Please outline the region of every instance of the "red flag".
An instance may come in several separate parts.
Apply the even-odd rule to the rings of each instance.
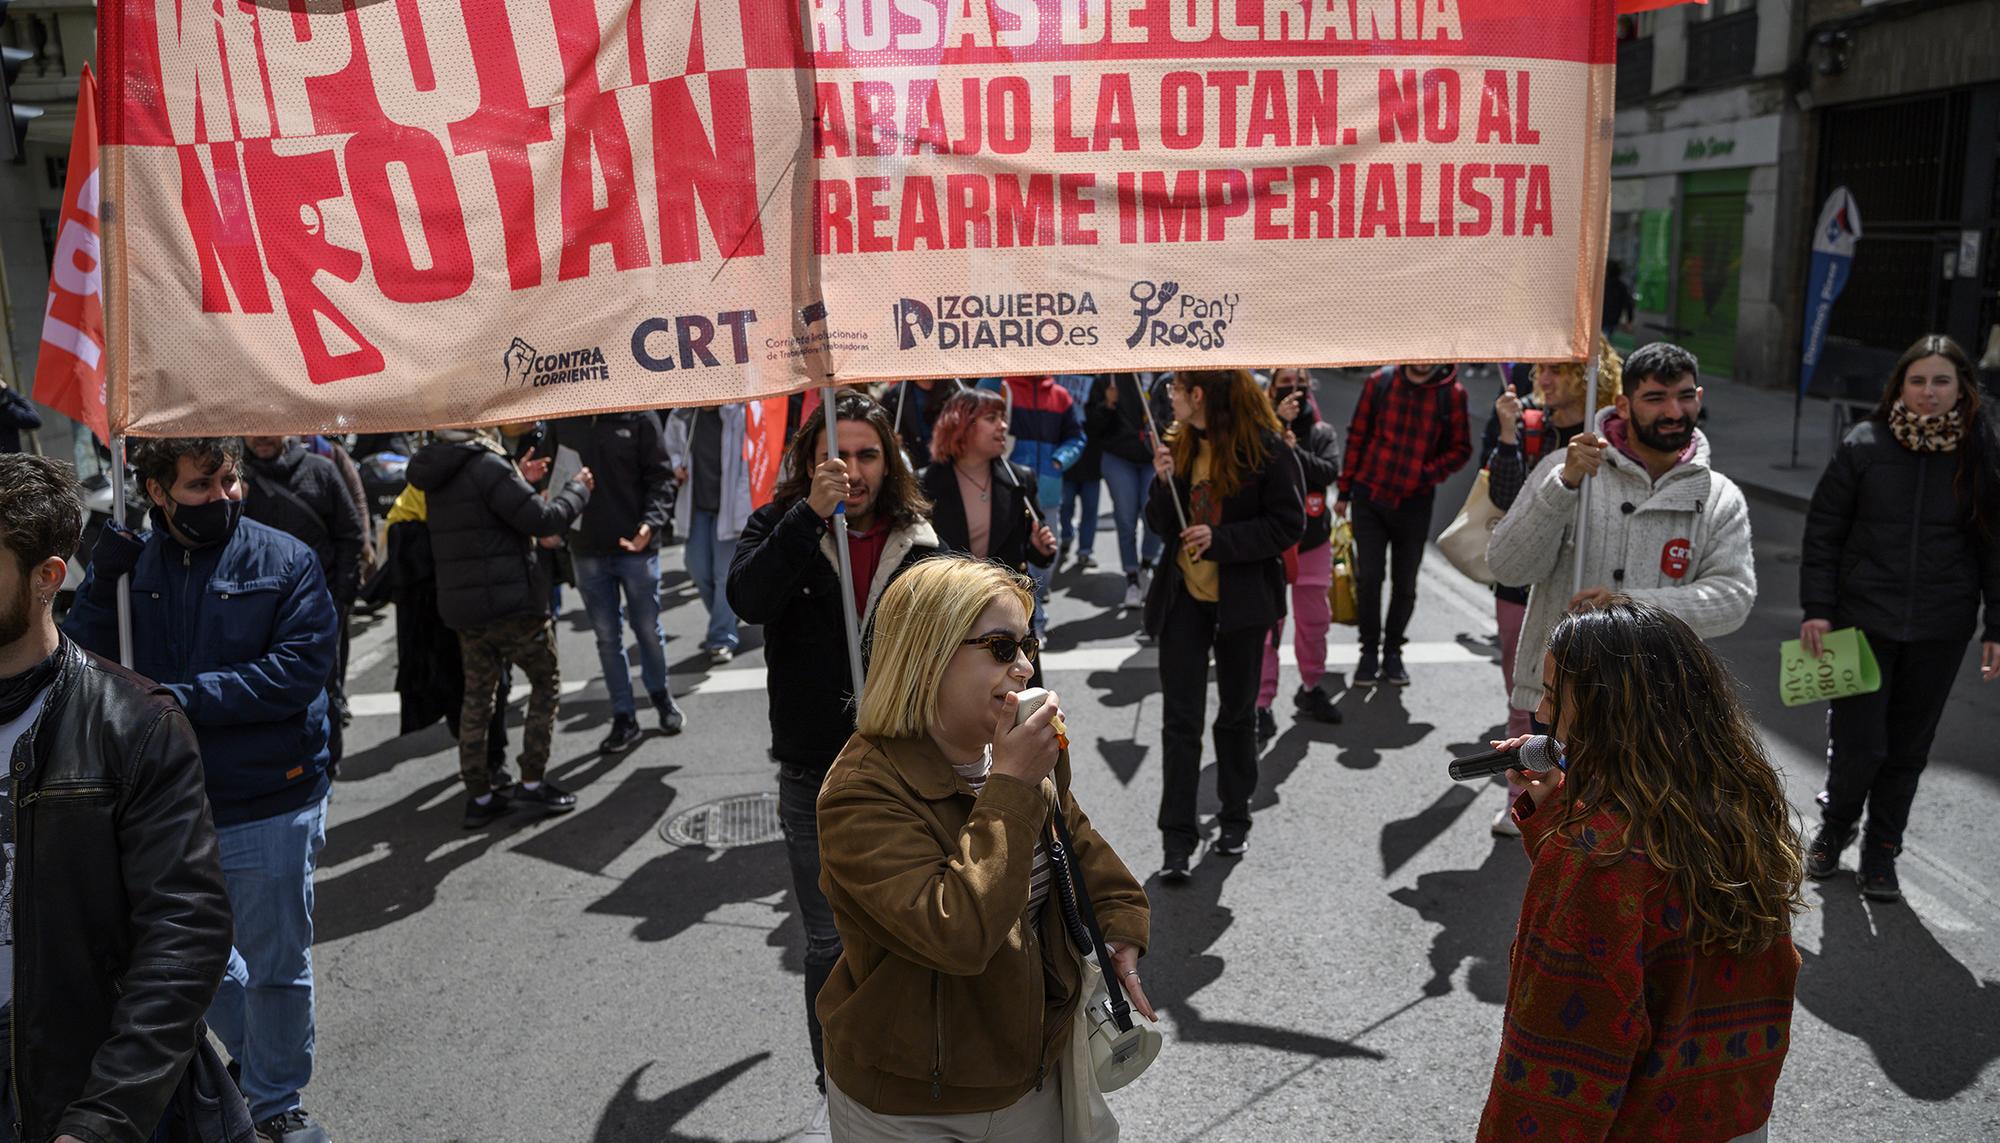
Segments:
[[[83,70],[37,368],[32,396],[42,403],[91,428],[98,438],[108,444],[110,435],[106,406],[105,326],[100,248],[97,83],[88,65]]]
[[[1684,3],[1694,3],[1706,5],[1709,0],[1616,0],[1616,11],[1620,14],[1631,14],[1678,5]]]
[[[785,425],[789,398],[781,396],[746,403],[745,442],[744,446],[753,507],[762,507],[771,501],[785,447]]]

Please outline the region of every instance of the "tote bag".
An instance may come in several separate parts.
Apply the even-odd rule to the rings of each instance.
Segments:
[[[1332,623],[1347,625],[1357,625],[1359,615],[1352,558],[1353,540],[1351,524],[1343,518],[1335,522],[1329,543],[1332,548],[1332,573],[1328,597]]]
[[[1460,511],[1437,541],[1439,550],[1455,568],[1475,582],[1492,586],[1496,581],[1489,569],[1487,555],[1490,536],[1505,512],[1494,505],[1490,496],[1488,471],[1481,469]]]

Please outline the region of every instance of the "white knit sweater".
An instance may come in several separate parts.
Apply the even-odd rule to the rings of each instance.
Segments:
[[[1644,468],[1614,448],[1607,447],[1591,495],[1583,587],[1603,586],[1672,611],[1707,640],[1731,633],[1745,622],[1757,598],[1750,523],[1743,495],[1732,481],[1709,467],[1710,450],[1705,436],[1697,432],[1694,457],[1653,482]],[[1558,477],[1566,455],[1560,451],[1544,458],[1490,538],[1488,560],[1498,582],[1531,586],[1531,592],[1514,663],[1512,706],[1533,711],[1541,701],[1543,658],[1548,638],[1578,588],[1572,581],[1575,554],[1574,531],[1579,493],[1566,488]],[[1599,434],[1612,411],[1607,408],[1596,423]]]

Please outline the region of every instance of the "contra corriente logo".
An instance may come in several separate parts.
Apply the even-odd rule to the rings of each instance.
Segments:
[[[570,350],[550,355],[539,354],[534,347],[521,338],[515,337],[502,358],[504,383],[511,388],[534,388],[592,380],[609,381],[609,370],[600,347],[595,346]]]

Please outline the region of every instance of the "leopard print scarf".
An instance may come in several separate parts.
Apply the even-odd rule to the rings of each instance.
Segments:
[[[1964,425],[1960,410],[1955,408],[1942,415],[1922,416],[1914,413],[1898,399],[1891,408],[1889,426],[1896,441],[1905,448],[1918,453],[1956,451],[1963,437]]]

